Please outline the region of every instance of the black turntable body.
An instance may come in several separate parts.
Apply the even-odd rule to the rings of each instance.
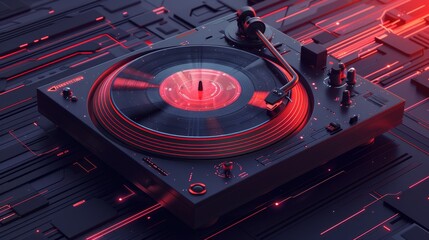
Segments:
[[[369,142],[375,137],[398,125],[402,120],[404,101],[392,94],[355,74],[352,69],[346,69],[334,59],[321,60],[323,66],[310,66],[312,57],[299,43],[282,33],[267,26],[265,33],[277,50],[299,75],[299,81],[273,109],[267,109],[266,98],[271,92],[287,82],[288,73],[264,45],[257,43],[242,44],[239,40],[227,35],[237,26],[235,14],[192,30],[61,80],[38,89],[39,111],[67,132],[122,175],[139,187],[193,228],[199,228],[208,225],[224,214],[250,201],[352,149]]]

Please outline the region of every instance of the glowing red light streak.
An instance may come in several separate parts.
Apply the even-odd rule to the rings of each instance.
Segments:
[[[210,239],[231,228],[244,221],[245,221],[250,218],[267,209],[267,207],[265,207],[249,215],[230,225],[215,233],[205,238],[204,240],[206,240]]]
[[[307,7],[307,8],[301,10],[289,15],[284,17],[277,20],[276,21],[276,22],[280,22],[292,17],[300,14],[304,12],[309,10],[310,8]]]
[[[20,73],[11,77],[10,77],[6,80],[9,81],[20,77],[27,74],[35,71],[46,67],[51,65],[62,61],[73,57],[79,55],[87,55],[94,54],[91,52],[77,52],[72,54],[55,60],[42,65],[36,67]]]
[[[383,228],[386,230],[390,232],[392,230],[390,228],[385,225],[383,225]]]
[[[14,138],[25,148],[34,155],[37,156],[41,156],[47,154],[48,154],[55,151],[59,149],[59,147],[56,147],[52,149],[42,153],[37,153],[30,149],[27,144],[26,144],[17,137],[13,132],[13,130],[10,130],[8,133]]]
[[[275,14],[279,12],[286,11],[289,7],[290,6],[287,6],[280,8],[273,11],[264,15],[260,16],[261,20],[262,19]]]
[[[374,196],[371,193],[370,195],[377,199],[373,201],[366,205],[360,210],[359,211],[354,213],[348,217],[344,219],[332,226],[320,233],[320,235],[323,235],[337,228],[345,223],[351,219],[365,212],[368,207],[381,200],[387,196],[395,196],[401,194],[401,192],[397,192],[399,193],[388,193],[383,195],[378,198]]]
[[[123,201],[135,195],[136,195],[135,191],[134,191],[127,186],[125,185],[123,185],[129,192],[130,193],[122,197],[119,197],[118,200],[122,202]]]
[[[398,71],[404,68],[404,66],[401,66],[391,71],[387,72],[387,73],[380,76],[372,80],[371,81],[375,83],[377,83],[383,78],[387,76],[389,76]]]
[[[336,177],[341,174],[345,173],[345,171],[341,171],[331,176],[316,184],[299,193],[295,195],[290,196],[278,202],[280,203],[280,204],[291,199],[297,198],[298,197],[309,191],[310,191],[315,188],[328,181]]]
[[[89,173],[94,170],[97,169],[97,166],[90,161],[87,157],[84,157],[84,161],[85,160],[92,166],[90,167],[92,168],[88,169],[83,166],[78,162],[74,162],[73,165],[79,166],[81,168],[87,173]]]
[[[416,76],[421,74],[421,72],[420,71],[416,71],[415,73],[408,76],[400,80],[399,80],[393,84],[387,87],[384,88],[387,89],[388,89],[397,85]]]
[[[101,231],[86,238],[86,240],[95,240],[99,239],[120,228],[137,220],[161,208],[161,204],[156,204],[144,210],[125,219],[119,222],[118,222],[111,226]]]
[[[427,101],[428,99],[429,101],[429,97],[428,97],[424,99],[406,108],[405,107],[405,111],[407,111],[414,108],[415,107]]]
[[[7,219],[16,215],[15,213],[12,213],[2,218],[0,218],[0,222],[5,221]]]
[[[364,77],[364,78],[368,78],[380,72],[390,68],[395,65],[399,63],[399,61],[396,61],[392,63],[387,65],[384,67],[379,69],[379,70],[372,72],[372,73],[365,76]]]
[[[78,66],[82,65],[93,60],[100,58],[109,54],[111,53],[109,52],[105,52],[103,53],[102,53],[98,55],[87,59],[74,64],[70,66],[70,68],[74,68]]]
[[[408,188],[410,189],[415,187],[416,186],[429,179],[429,176],[428,176],[424,178],[409,186]]]
[[[364,212],[365,210],[366,209],[361,209],[361,210],[353,214],[346,218],[329,228],[320,233],[320,235],[323,235],[332,230],[343,224],[351,219]]]
[[[16,90],[21,88],[25,86],[26,85],[22,84],[18,86],[5,91],[0,93],[0,96]]]
[[[48,192],[47,188],[46,190],[45,190],[34,195],[30,197],[15,204],[11,206],[12,208],[19,205],[24,203],[30,201],[30,200],[35,198]]]
[[[415,12],[419,10],[424,8],[425,6],[426,8],[426,5],[422,5],[414,9],[407,12],[406,14],[410,15],[410,14]]]
[[[86,201],[87,200],[82,200],[80,201],[79,201],[75,203],[71,206],[76,207],[77,207],[85,203]]]
[[[0,112],[8,109],[23,103],[31,100],[33,98],[31,97],[24,99],[20,101],[19,101],[7,106],[0,109]]]
[[[363,233],[358,236],[352,239],[355,240],[359,239],[361,238],[374,230],[387,222],[399,215],[399,213],[397,213],[392,216],[381,222],[375,226],[369,229]]]
[[[25,50],[27,49],[22,49],[15,51],[11,53],[1,56],[0,55],[0,60],[7,58],[20,53],[23,52],[27,51]]]

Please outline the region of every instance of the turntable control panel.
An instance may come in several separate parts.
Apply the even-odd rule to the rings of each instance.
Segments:
[[[355,69],[327,56],[326,49],[317,44],[302,46],[291,38],[267,25],[262,33],[298,75],[299,81],[289,90],[283,92],[282,88],[293,76],[258,38],[247,38],[240,32],[236,14],[232,15],[116,59],[38,89],[39,111],[62,128],[116,170],[150,195],[193,228],[201,227],[227,212],[323,164],[337,156],[367,142],[402,122],[404,101],[358,75]],[[267,110],[267,97],[275,90],[280,91],[281,99]]]

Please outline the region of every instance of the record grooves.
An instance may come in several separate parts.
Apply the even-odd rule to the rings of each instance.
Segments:
[[[121,141],[140,150],[171,156],[202,159],[234,156],[260,149],[287,137],[300,129],[306,121],[310,110],[309,98],[304,87],[300,84],[291,91],[290,101],[285,99],[285,107],[275,116],[268,114],[263,100],[271,89],[283,84],[286,72],[276,64],[255,55],[239,50],[210,46],[189,46],[153,52],[124,65],[105,78],[99,79],[91,99],[91,108],[96,119],[104,129]],[[193,81],[194,86],[187,86],[194,91],[183,90],[184,80],[188,85]],[[162,67],[154,68],[149,63],[154,59],[160,59],[156,62]],[[205,90],[198,91],[199,82],[206,84]],[[136,83],[132,85],[117,84],[125,80]],[[208,96],[199,99],[198,95],[209,91]],[[185,78],[193,73],[195,80]],[[167,96],[174,92],[175,99]],[[220,107],[214,101],[221,102]],[[174,102],[178,98],[180,103]]]

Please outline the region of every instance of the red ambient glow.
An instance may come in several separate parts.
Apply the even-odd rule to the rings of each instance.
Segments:
[[[238,81],[233,77],[221,71],[209,69],[191,69],[187,70],[176,72],[165,79],[160,86],[160,94],[163,100],[174,107],[190,111],[210,111],[222,108],[229,105],[237,100],[241,93],[241,87]]]

